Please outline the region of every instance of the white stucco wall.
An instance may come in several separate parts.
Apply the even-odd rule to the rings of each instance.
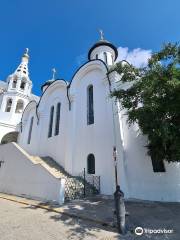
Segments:
[[[13,194],[27,196],[44,200],[55,200],[60,202],[61,181],[52,175],[39,164],[35,164],[30,160],[28,156],[21,151],[17,146],[17,145],[13,143],[2,145],[0,147],[0,161],[4,161],[1,166],[0,171],[0,192]]]
[[[124,113],[118,109],[118,105],[109,97],[109,84],[106,73],[106,69],[102,62],[98,61],[91,61],[83,66],[75,75],[69,88],[69,97],[71,101],[71,110],[69,111],[66,82],[61,81],[57,81],[53,83],[47,88],[42,97],[38,106],[34,103],[30,103],[26,109],[23,116],[23,131],[20,135],[19,141],[20,145],[33,155],[50,156],[66,169],[70,174],[77,175],[85,168],[87,169],[87,157],[91,152],[95,157],[95,175],[101,176],[101,193],[106,194],[113,194],[115,187],[113,152],[113,146],[117,146],[118,166],[118,178],[121,188],[124,192],[126,198],[135,198],[148,200],[169,201],[180,201],[180,165],[176,163],[172,164],[166,164],[166,173],[154,173],[153,170],[151,160],[146,153],[146,138],[141,135],[137,136],[137,126],[128,127]],[[52,105],[56,106],[57,102],[61,102],[61,110],[60,131],[58,136],[52,136],[52,138],[48,138],[48,133],[50,108]],[[87,126],[87,87],[91,84],[93,85],[94,93],[94,124]],[[32,135],[31,144],[27,144],[30,120],[34,115],[34,121]],[[111,73],[109,76],[111,83],[111,88],[114,89],[119,78],[118,74]],[[53,134],[55,124],[53,122]]]
[[[169,163],[165,162],[166,171],[158,173],[153,171],[152,163],[151,159],[147,154],[147,150],[144,146],[147,144],[146,137],[140,134],[138,135],[138,125],[131,126],[129,129],[126,122],[126,117],[122,115],[122,119],[124,138],[124,147],[126,170],[128,190],[128,197],[133,198],[149,200],[166,201],[180,201],[180,163]]]
[[[147,137],[142,135],[138,125],[136,124],[129,126],[127,122],[126,110],[121,110],[119,102],[117,108],[116,121],[120,123],[120,128],[116,129],[117,135],[121,135],[121,148],[118,148],[118,172],[122,188],[125,193],[125,198],[134,198],[147,200],[166,201],[180,201],[180,163],[170,163],[164,162],[166,171],[164,172],[154,172],[151,159],[147,154],[147,148],[145,147],[147,144]],[[119,83],[115,73],[113,77],[118,82],[116,83],[118,88],[127,88],[129,85]]]
[[[115,53],[113,49],[111,47],[107,46],[98,46],[100,47],[96,47],[91,53],[91,59],[96,59],[96,56],[99,60],[100,59],[105,62],[106,62],[107,59],[107,61],[107,63],[109,66],[113,65],[113,64],[115,60]],[[105,58],[104,53],[106,53],[107,58],[108,59]]]
[[[26,109],[23,118],[23,131],[19,139],[19,144],[29,152],[34,155],[45,156],[49,156],[55,159],[61,166],[65,167],[65,156],[66,132],[68,125],[67,126],[68,113],[68,109],[69,109],[67,97],[66,83],[57,81],[52,85],[46,91],[41,99],[37,112],[38,112],[38,118],[36,112],[36,108],[37,106],[35,102],[30,103]],[[61,104],[61,109],[59,131],[59,135],[55,136],[56,107],[58,102],[62,103]],[[53,126],[52,137],[48,138],[48,134],[50,117],[50,110],[53,105],[54,107],[54,113]],[[34,122],[32,131],[31,142],[29,145],[27,141],[28,137],[31,117],[34,117]]]
[[[93,62],[84,67],[73,80],[70,90],[70,95],[73,95],[72,109],[69,113],[70,117],[69,118],[71,122],[69,126],[71,130],[70,131],[69,139],[67,147],[67,152],[69,156],[67,158],[66,163],[71,162],[72,173],[75,175],[83,171],[83,167],[87,169],[87,158],[90,153],[94,154],[95,158],[95,175],[100,176],[101,178],[101,193],[112,194],[114,191],[114,173],[112,153],[114,143],[112,113],[112,109],[108,82],[106,76],[106,70],[99,63]],[[87,122],[87,89],[89,85],[93,85],[94,99],[94,124],[88,125]]]
[[[109,97],[109,87],[106,75],[106,69],[102,62],[98,61],[93,61],[84,66],[74,77],[69,91],[69,95],[72,101],[71,109],[69,112],[69,107],[67,95],[67,87],[65,82],[61,81],[56,81],[47,88],[42,97],[37,109],[37,113],[40,119],[37,125],[36,106],[34,103],[28,105],[23,116],[23,131],[20,135],[19,144],[29,152],[34,155],[47,156],[51,156],[55,160],[69,172],[73,175],[79,175],[85,167],[87,171],[87,158],[90,153],[94,154],[95,158],[95,175],[101,176],[101,193],[111,194],[115,191],[114,184],[114,170],[112,154],[112,150],[114,145],[113,126],[113,119],[111,99]],[[52,138],[48,138],[48,134],[50,111],[52,105],[56,106],[57,102],[61,102],[60,132],[58,136],[54,136],[55,116],[54,113],[53,134]],[[93,84],[94,94],[94,124],[90,125],[87,125],[87,89],[90,84]],[[34,121],[31,140],[31,144],[27,144],[31,116],[34,116]]]

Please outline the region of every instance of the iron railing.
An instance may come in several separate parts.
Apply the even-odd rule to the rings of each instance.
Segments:
[[[92,174],[88,174],[86,173],[86,169],[84,168],[83,172],[82,172],[77,176],[73,176],[69,177],[66,179],[65,190],[65,200],[69,200],[78,199],[95,195],[100,193],[100,176],[97,176]]]

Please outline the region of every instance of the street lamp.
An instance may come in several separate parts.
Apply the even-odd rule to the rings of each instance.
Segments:
[[[115,174],[115,178],[116,188],[118,186],[118,182],[117,169],[117,150],[115,146],[113,148],[113,156],[114,160]]]

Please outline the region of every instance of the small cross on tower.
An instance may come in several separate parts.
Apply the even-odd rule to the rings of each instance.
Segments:
[[[55,80],[55,76],[57,71],[56,70],[54,67],[52,70],[53,75],[52,78],[53,79]]]
[[[24,49],[26,50],[25,53],[26,54],[28,55],[29,51],[29,48]]]
[[[104,34],[103,30],[100,29],[99,31],[100,35],[100,39],[103,40],[104,40]]]

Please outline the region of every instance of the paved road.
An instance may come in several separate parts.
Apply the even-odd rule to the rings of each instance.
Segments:
[[[92,240],[96,239],[105,240],[118,239],[118,235],[111,231],[107,231],[100,226],[94,225],[91,223],[85,222],[77,219],[73,219],[62,215],[47,211],[42,209],[34,208],[17,203],[12,202],[7,200],[0,199],[0,240],[62,240],[80,239],[87,240]]]
[[[25,205],[7,200],[3,199],[0,199],[0,240],[77,240],[93,240],[97,239],[102,240],[160,240],[180,240],[180,206],[178,203],[132,202],[126,202],[127,209],[130,214],[127,223],[129,231],[126,235],[121,237],[112,229],[83,220],[71,218],[65,215],[42,209],[33,207],[30,205]],[[79,216],[79,212],[85,211],[87,215],[103,217],[110,216],[112,212],[112,201],[108,200],[104,201],[105,205],[99,203],[97,206],[97,201],[93,202],[89,201],[77,201],[63,207],[72,212],[72,211]],[[134,235],[134,230],[138,225],[146,229],[173,229],[173,234],[153,234],[145,233],[141,236]]]

